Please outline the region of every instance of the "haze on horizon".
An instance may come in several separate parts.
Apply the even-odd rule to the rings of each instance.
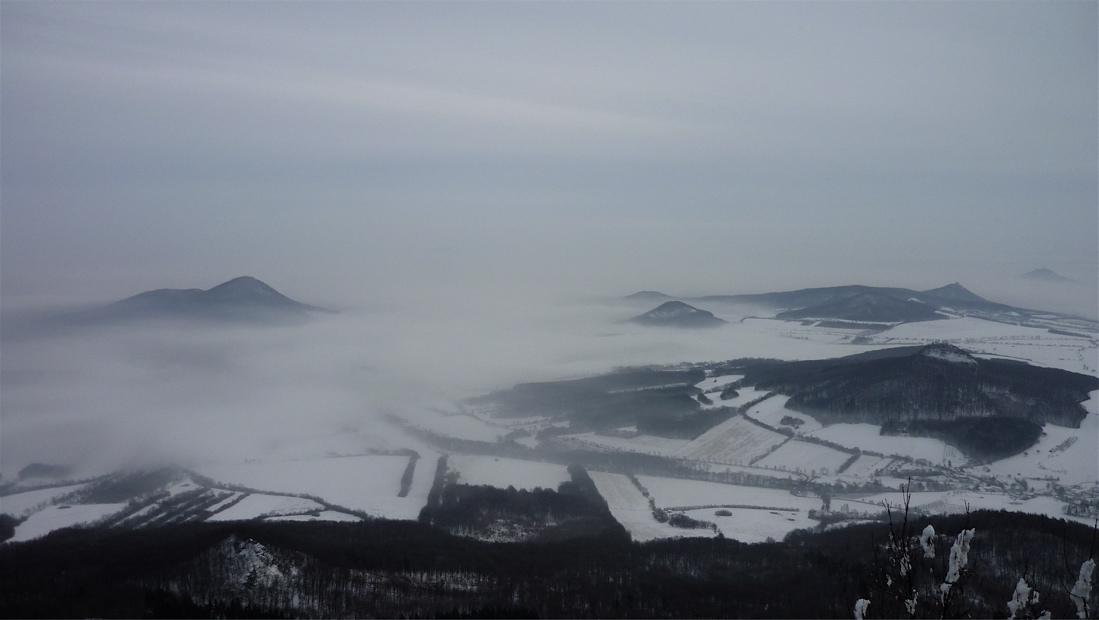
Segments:
[[[599,302],[647,289],[688,297],[852,284],[930,289],[957,281],[989,300],[1097,317],[1099,273],[1099,6],[1092,2],[1014,3],[480,2],[149,3],[0,1],[0,311],[104,303],[158,288],[208,288],[240,275],[253,275],[298,301],[342,311],[301,330],[105,331],[33,342],[14,340],[10,321],[0,322],[4,474],[36,449],[132,456],[240,449],[246,438],[260,450],[291,434],[336,432],[377,422],[380,416],[522,381],[576,376],[620,365],[741,354],[660,333],[623,339],[614,322],[622,313]],[[1082,284],[1050,287],[1023,284],[1014,276],[1045,266]]]
[[[1097,7],[1093,2],[939,3],[401,3],[61,2],[2,3],[2,293],[7,306],[27,300],[112,300],[159,287],[208,287],[238,275],[251,274],[296,297],[319,303],[377,303],[409,293],[521,291],[617,296],[648,288],[679,295],[751,292],[854,283],[930,288],[957,281],[994,298],[988,284],[1043,266],[1094,286],[1099,272]]]

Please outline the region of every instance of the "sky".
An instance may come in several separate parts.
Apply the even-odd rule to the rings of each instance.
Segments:
[[[1042,266],[1093,285],[1099,272],[1098,5],[1093,2],[539,2],[6,2],[0,3],[0,299],[6,304],[113,300],[153,288],[208,288],[238,275],[253,275],[298,299],[321,305],[355,307],[411,296],[426,300],[445,293],[620,296],[648,288],[679,295],[748,293],[853,283],[928,288],[958,281],[989,297],[993,283]]]

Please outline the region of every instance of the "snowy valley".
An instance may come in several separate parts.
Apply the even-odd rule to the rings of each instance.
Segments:
[[[54,545],[67,532],[155,533],[165,527],[375,527],[390,520],[423,526],[473,542],[547,545],[591,538],[680,545],[692,541],[783,544],[845,528],[882,527],[905,512],[907,520],[958,519],[978,511],[1006,511],[1092,527],[1099,516],[1099,328],[1084,319],[1034,313],[1015,323],[961,313],[930,321],[885,323],[776,318],[780,309],[721,302],[699,303],[725,322],[703,331],[615,321],[613,342],[675,341],[645,363],[572,378],[523,383],[444,403],[436,399],[408,405],[332,431],[283,434],[260,450],[246,446],[176,464],[106,471],[72,468],[52,454],[5,475],[0,503],[8,550],[36,541]],[[930,374],[939,382],[907,388],[923,394],[928,385],[954,385],[971,400],[946,403],[963,425],[954,428],[933,405],[917,406],[907,419],[879,400],[857,399],[849,368],[859,377],[900,372],[881,380],[895,388],[910,375]],[[237,537],[210,552],[231,572],[258,543]],[[822,395],[855,398],[863,409],[815,411],[809,404]],[[299,570],[314,560],[284,558],[270,591]],[[1015,439],[991,449],[981,423]],[[277,599],[300,613],[330,609]],[[628,303],[601,309],[627,317],[633,311]],[[920,426],[923,414],[934,414],[940,423]],[[207,611],[225,603],[211,593]],[[1016,434],[1000,424],[1029,424]]]

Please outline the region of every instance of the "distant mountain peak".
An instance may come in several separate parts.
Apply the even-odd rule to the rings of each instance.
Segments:
[[[924,294],[941,299],[974,302],[988,302],[985,299],[968,290],[958,282],[954,282],[945,286],[921,292]]]
[[[146,318],[173,318],[227,320],[237,322],[280,322],[301,320],[307,318],[310,312],[324,310],[291,299],[260,280],[250,276],[240,276],[206,290],[197,289],[159,289],[138,294],[100,309],[93,318],[100,320],[126,320]]]
[[[647,325],[683,327],[711,327],[724,324],[724,320],[716,317],[710,312],[696,308],[680,301],[673,300],[664,303],[650,311],[630,319],[634,322]]]
[[[634,293],[623,298],[623,299],[631,301],[640,301],[651,302],[675,299],[671,296],[657,291],[646,290]]]
[[[916,300],[903,300],[876,290],[867,290],[840,300],[796,310],[777,313],[776,318],[786,320],[823,319],[888,323],[911,322],[943,319],[945,316],[937,313],[934,307]]]
[[[218,285],[204,292],[207,296],[225,301],[260,302],[291,300],[260,280],[250,276],[241,276]]]
[[[1077,283],[1077,281],[1059,274],[1047,268],[1043,267],[1020,275],[1019,277],[1025,279],[1035,281],[1058,283]]]

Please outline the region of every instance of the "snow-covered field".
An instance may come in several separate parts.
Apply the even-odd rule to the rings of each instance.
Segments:
[[[639,435],[632,437],[618,437],[591,432],[562,436],[558,439],[590,447],[614,451],[631,452],[663,456],[675,456],[690,442],[689,440],[664,438],[647,435]]]
[[[626,475],[595,471],[590,471],[590,475],[600,493],[607,501],[612,514],[630,533],[634,541],[641,542],[665,538],[682,537],[711,537],[715,535],[711,529],[690,529],[678,528],[656,521],[648,501]]]
[[[872,344],[899,345],[928,344],[937,341],[947,341],[975,354],[1025,360],[1037,365],[1060,368],[1086,374],[1096,374],[1099,346],[1094,338],[1056,334],[1044,329],[990,321],[968,317],[946,320],[903,324],[871,337]]]
[[[767,392],[758,390],[753,387],[743,387],[737,389],[737,396],[726,400],[721,400],[719,393],[712,394],[713,404],[704,408],[729,407],[739,407],[764,396],[768,393]]]
[[[1051,496],[1035,496],[1024,499],[1006,494],[958,490],[935,492],[915,492],[911,494],[910,506],[928,514],[956,514],[963,513],[967,510],[1004,510],[1050,516],[1056,518],[1072,520],[1089,525],[1094,524],[1094,518],[1072,516],[1065,514],[1062,509],[1064,503]],[[883,513],[887,502],[896,516],[903,512],[904,496],[900,491],[863,496],[856,499],[832,499],[832,510],[842,509],[845,503],[854,511],[878,514]]]
[[[834,474],[852,455],[832,448],[816,444],[795,440],[787,442],[754,464],[759,467],[782,469],[813,476]]]
[[[814,417],[784,408],[789,400],[789,396],[775,395],[755,405],[748,410],[747,414],[754,419],[776,428],[783,428],[782,419],[788,417],[802,421],[801,425],[793,426],[785,426],[799,433],[810,433],[823,427]],[[762,393],[756,392],[758,398]]]
[[[880,434],[881,426],[865,423],[852,424],[846,423],[837,423],[822,428],[809,434],[841,446],[877,452],[887,455],[907,456],[913,459],[924,459],[933,464],[940,465],[960,465],[966,460],[957,449],[937,439],[919,437],[885,436]]]
[[[474,485],[486,485],[502,488],[512,486],[518,489],[532,490],[539,487],[556,491],[560,483],[572,480],[565,465],[498,457],[471,455],[449,455],[447,464],[448,469],[459,473],[458,483]]]
[[[696,480],[641,475],[638,479],[654,498],[658,507],[665,508],[681,508],[699,506],[729,506],[733,505],[789,509],[806,511],[813,508],[821,508],[821,500],[814,498],[798,497],[784,490],[726,484]]]
[[[715,523],[725,537],[749,543],[762,542],[769,538],[780,539],[794,529],[816,526],[817,522],[808,518],[808,510],[821,508],[821,499],[795,496],[787,491],[663,477],[639,476],[639,480],[652,496],[658,507],[682,512],[695,519]],[[732,516],[716,516],[716,510],[727,510]]]
[[[743,375],[722,375],[720,376],[710,377],[695,385],[705,393],[719,393],[727,385],[743,378]]]
[[[123,503],[112,503],[110,504],[61,504],[50,506],[32,514],[22,523],[16,526],[14,537],[8,540],[15,542],[31,540],[45,535],[52,531],[68,527],[91,524],[117,513],[127,506]]]
[[[77,484],[26,491],[0,497],[0,513],[7,514],[18,518],[22,518],[46,506],[50,505],[63,496],[85,488],[87,484]]]
[[[863,454],[844,471],[843,476],[850,479],[869,478],[876,475],[895,460],[890,457],[880,457]]]
[[[807,517],[807,511],[796,512],[733,508],[728,508],[729,516],[717,515],[715,509],[701,509],[684,512],[687,516],[699,520],[708,521],[717,525],[722,534],[727,538],[746,543],[761,543],[769,539],[782,540],[791,530],[814,527],[819,523]]]
[[[415,520],[424,504],[433,482],[437,454],[426,454],[418,462],[410,491],[407,497],[398,497],[401,478],[409,461],[407,456],[373,455],[290,461],[232,464],[202,467],[199,473],[221,483],[242,486],[272,493],[313,495],[334,505],[392,519]]]
[[[686,459],[742,465],[751,465],[753,460],[766,454],[771,450],[788,439],[783,435],[758,426],[738,415],[716,426],[677,450],[675,456]]]
[[[273,516],[298,515],[304,515],[312,512],[317,513],[324,510],[324,506],[312,500],[296,497],[260,494],[251,494],[246,496],[237,503],[209,517],[207,521],[222,521],[245,520]]]
[[[1022,454],[995,462],[979,470],[999,476],[1013,476],[1031,479],[1041,479],[1056,478],[1059,484],[1068,486],[1099,481],[1099,392],[1093,392],[1083,404],[1089,412],[1078,429],[1046,424],[1037,444]]]

